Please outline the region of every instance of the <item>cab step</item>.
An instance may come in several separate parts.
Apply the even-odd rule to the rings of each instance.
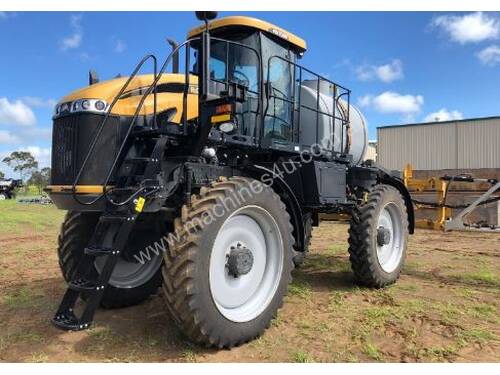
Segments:
[[[92,280],[88,280],[84,278],[80,278],[70,281],[68,284],[68,288],[74,291],[83,293],[84,292],[91,292],[95,290],[100,290],[101,288],[104,289],[104,286]]]
[[[118,255],[119,255],[119,251],[112,248],[95,246],[89,246],[84,249],[84,253],[87,255],[95,257],[103,256]]]
[[[92,322],[82,321],[77,318],[72,309],[68,309],[67,311],[56,314],[52,320],[52,322],[55,326],[64,330],[73,331],[77,331],[89,328]]]

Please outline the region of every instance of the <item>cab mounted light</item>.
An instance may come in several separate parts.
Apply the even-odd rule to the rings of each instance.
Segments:
[[[218,129],[224,133],[228,134],[234,132],[236,129],[236,125],[232,122],[224,122],[220,124],[219,123]]]
[[[216,114],[221,114],[232,113],[232,105],[228,103],[229,104],[224,104],[216,106],[215,111]]]

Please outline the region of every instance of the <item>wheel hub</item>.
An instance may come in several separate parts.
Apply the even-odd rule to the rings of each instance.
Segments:
[[[248,274],[251,270],[254,262],[254,258],[252,252],[245,246],[240,243],[238,243],[236,247],[232,246],[229,255],[228,253],[226,265],[229,274],[236,278],[242,275]]]
[[[379,227],[377,230],[377,243],[379,246],[383,246],[389,244],[391,240],[391,234],[390,230],[384,227]]]

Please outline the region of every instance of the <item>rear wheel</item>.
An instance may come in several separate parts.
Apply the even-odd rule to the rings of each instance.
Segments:
[[[4,200],[8,199],[7,195],[3,193],[0,193],[0,200]]]
[[[397,189],[391,186],[382,184],[374,187],[368,196],[367,202],[360,207],[352,216],[349,232],[349,249],[351,265],[357,282],[366,286],[380,288],[395,282],[399,277],[405,259],[408,236],[408,223],[406,205],[401,195]]]
[[[167,306],[173,318],[184,333],[194,341],[208,346],[231,347],[244,343],[260,335],[269,325],[282,303],[291,279],[293,238],[289,216],[283,203],[275,192],[258,181],[241,177],[234,177],[214,183],[208,188],[203,188],[199,196],[194,197],[191,207],[183,206],[183,216],[176,220],[174,236],[179,239],[172,243],[165,257],[165,265],[163,271],[163,289]]]
[[[162,236],[138,227],[132,231],[129,242],[114,270],[101,302],[102,306],[108,308],[123,307],[138,304],[156,292],[161,283],[161,270],[162,256],[151,254],[151,260],[142,263],[132,256],[153,243]],[[84,247],[87,247],[98,221],[99,214],[69,211],[63,223],[58,242],[59,264],[64,277],[67,282],[74,278],[79,263],[83,256]],[[97,257],[90,275],[95,279],[102,269],[105,259]]]

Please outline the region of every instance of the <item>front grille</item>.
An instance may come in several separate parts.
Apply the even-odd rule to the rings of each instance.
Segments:
[[[77,128],[76,117],[72,116],[68,116],[54,121],[53,129],[52,150],[52,165],[51,176],[53,184],[70,184],[72,183],[77,172],[75,170],[76,165],[75,164],[77,148]]]
[[[71,185],[80,169],[104,116],[96,114],[74,114],[55,119],[53,125],[52,162],[51,185]],[[78,182],[79,185],[102,185],[119,149],[121,143],[125,134],[125,130],[118,117],[110,116],[106,122],[105,126]]]

